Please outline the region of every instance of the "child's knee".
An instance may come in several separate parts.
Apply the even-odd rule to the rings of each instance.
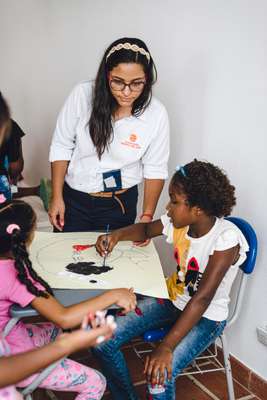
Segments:
[[[116,341],[113,339],[109,339],[109,340],[102,343],[96,346],[91,349],[92,353],[95,355],[107,354],[112,353],[117,350],[117,348]]]
[[[95,393],[94,392],[95,397],[97,400],[102,398],[106,388],[107,383],[106,382],[106,378],[100,372],[95,370],[95,376],[92,383],[91,387]]]

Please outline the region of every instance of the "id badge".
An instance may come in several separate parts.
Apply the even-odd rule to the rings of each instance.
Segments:
[[[121,174],[121,170],[112,170],[110,171],[104,172],[102,175],[103,179],[103,183],[104,191],[105,192],[117,191],[122,189]]]

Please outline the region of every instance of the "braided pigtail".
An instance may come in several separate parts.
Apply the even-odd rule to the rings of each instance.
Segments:
[[[49,297],[48,293],[53,295],[52,290],[48,284],[33,270],[31,262],[29,258],[29,255],[24,242],[21,239],[20,229],[16,229],[12,232],[11,239],[11,250],[15,260],[15,266],[18,272],[18,277],[19,281],[27,287],[28,291],[38,297],[43,297],[47,298]],[[41,283],[45,287],[46,291],[39,290],[33,283],[29,277],[33,278],[37,282]]]
[[[48,298],[49,294],[53,295],[52,289],[50,287],[33,269],[26,246],[31,241],[36,221],[36,216],[31,206],[24,202],[19,200],[7,201],[0,196],[0,254],[8,258],[14,258],[15,263],[14,264],[18,273],[17,277],[22,284],[25,285],[28,291],[38,297],[43,297]],[[40,283],[46,290],[40,290],[34,285],[34,281]]]

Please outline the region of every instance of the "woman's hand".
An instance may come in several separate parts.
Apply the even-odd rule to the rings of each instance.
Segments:
[[[119,240],[114,231],[113,233],[112,233],[108,235],[104,234],[99,236],[97,239],[96,244],[95,246],[98,253],[103,257],[110,253],[118,242]]]
[[[137,303],[136,296],[134,292],[133,288],[127,289],[124,288],[120,289],[115,289],[113,290],[113,294],[115,294],[115,303],[118,307],[123,308],[123,313],[126,314],[129,312],[134,311],[136,307]]]
[[[50,223],[60,231],[62,231],[64,226],[65,202],[64,204],[63,198],[52,198],[49,209],[48,213],[50,221]]]
[[[137,241],[133,242],[134,245],[139,247],[143,247],[147,246],[150,242],[151,239],[147,239],[143,241]],[[152,217],[149,215],[142,215],[139,222],[144,223],[148,223],[152,221]]]
[[[167,379],[171,381],[172,373],[172,363],[173,355],[171,349],[162,343],[159,347],[152,352],[151,355],[146,358],[144,372],[146,375],[147,382],[153,384],[151,385],[158,384],[163,385],[165,380],[166,374],[167,371]]]

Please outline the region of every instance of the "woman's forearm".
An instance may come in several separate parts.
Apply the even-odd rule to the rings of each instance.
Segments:
[[[164,184],[165,181],[161,179],[144,179],[144,190],[143,209],[143,213],[152,215],[153,216],[156,209],[159,198],[163,188]]]
[[[58,198],[62,197],[63,188],[65,176],[68,168],[69,161],[65,160],[58,160],[60,161],[55,161],[51,163],[52,184],[52,197],[54,198]]]

